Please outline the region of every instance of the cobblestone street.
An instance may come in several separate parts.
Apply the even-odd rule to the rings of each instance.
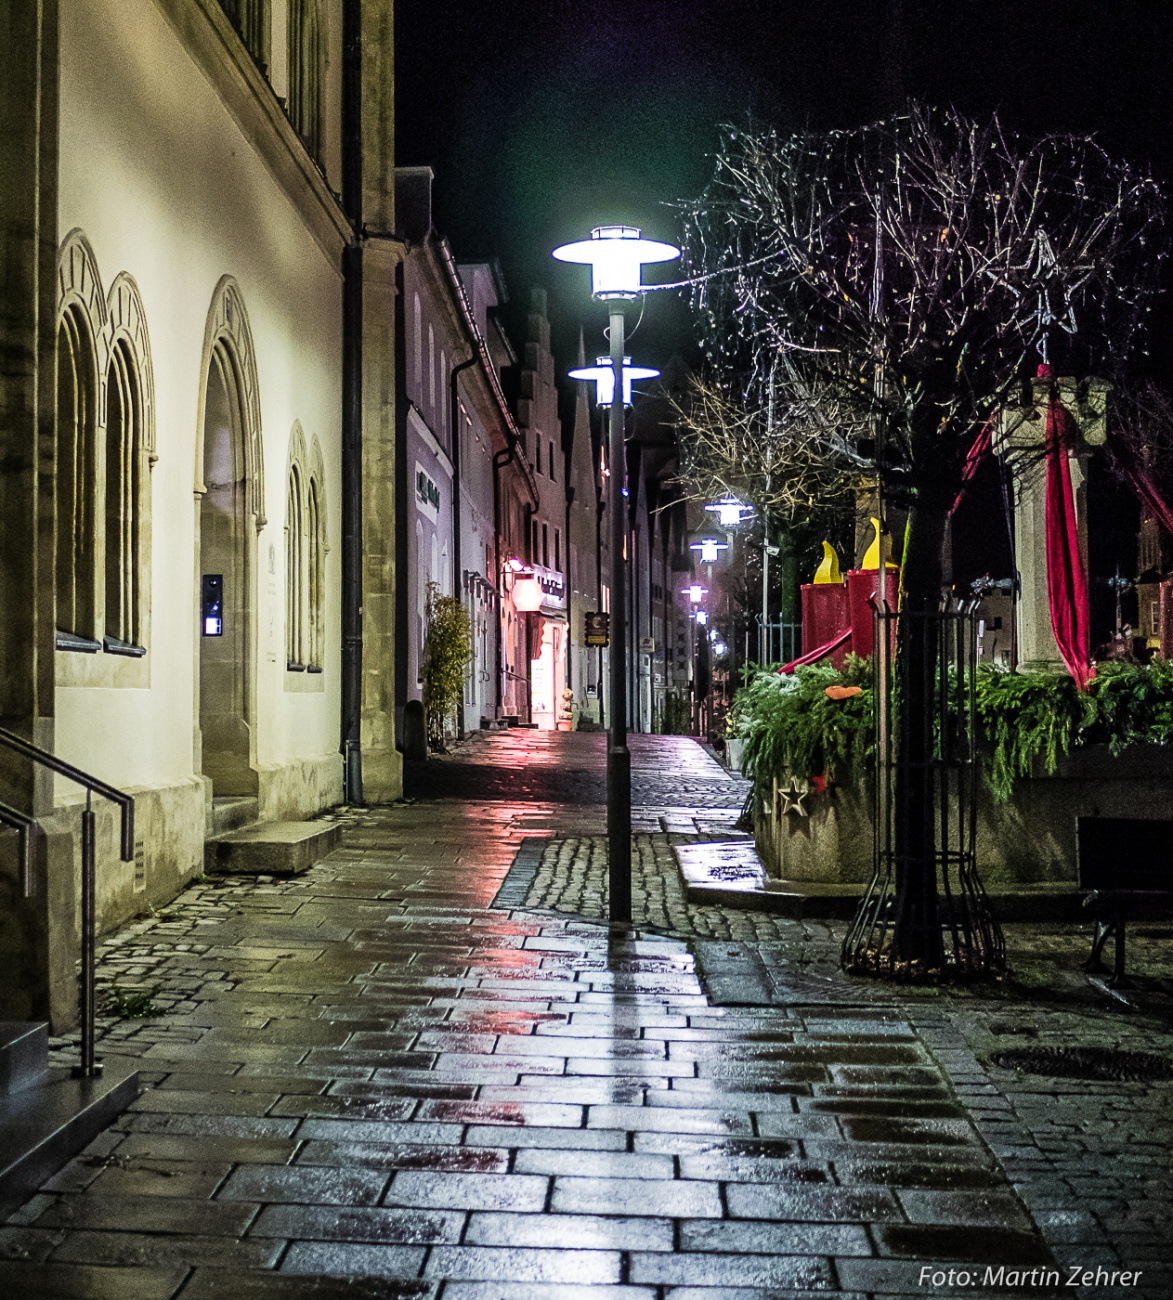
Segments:
[[[1133,946],[1132,964],[1146,976],[1133,1013],[1091,988],[1078,969],[1088,943],[1086,926],[1008,926],[1014,976],[993,990],[905,991],[849,980],[836,970],[841,924],[686,904],[672,862],[673,841],[728,837],[746,790],[690,739],[633,736],[636,930],[612,931],[600,920],[605,905],[604,736],[516,732],[482,737],[410,774],[408,803],[342,811],[344,846],[299,879],[199,880],[168,908],[111,936],[101,951],[103,1055],[137,1060],[146,1090],[123,1118],[0,1228],[0,1294],[107,1300],[435,1297],[439,1300],[789,1300],[803,1294],[1173,1296],[1173,1083],[1102,1083],[1019,1074],[986,1062],[996,1048],[1073,1042],[1168,1052],[1170,934],[1155,929]],[[760,1005],[722,1005],[705,989],[695,955],[744,949],[762,963],[775,994]],[[533,870],[515,887],[510,869],[529,852]],[[1093,1272],[1086,1286],[1068,1284],[1074,1267]]]

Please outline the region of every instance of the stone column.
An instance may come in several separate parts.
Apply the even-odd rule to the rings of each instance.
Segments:
[[[1045,443],[1047,406],[1053,384],[1060,402],[1073,417],[1079,434],[1078,446],[1068,451],[1082,563],[1087,573],[1087,463],[1094,448],[1105,442],[1108,385],[1095,379],[1079,384],[1073,379],[1066,379],[1033,381],[1030,406],[1008,408],[1002,413],[998,451],[1009,458],[1014,478],[1014,523],[1016,562],[1020,583],[1016,609],[1017,665],[1022,671],[1066,673],[1051,627],[1047,580],[1045,503],[1046,493]]]
[[[53,744],[55,624],[54,543],[56,335],[58,37],[56,0],[0,0],[0,122],[0,339],[0,625],[0,724],[50,749]],[[72,966],[77,943],[72,839],[53,830],[38,835],[33,898],[22,898],[13,834],[3,834],[0,859],[0,1019],[50,1019],[58,1032],[76,1022],[76,989]],[[28,761],[0,748],[0,799],[42,818],[52,809],[52,780]]]
[[[363,257],[362,350],[362,546],[363,654],[361,732],[364,794],[369,802],[388,802],[402,795],[402,759],[395,746],[395,472],[395,374],[396,268],[403,255],[403,245],[396,237],[394,147],[393,6],[390,0],[369,0],[361,6],[362,87],[361,92]]]

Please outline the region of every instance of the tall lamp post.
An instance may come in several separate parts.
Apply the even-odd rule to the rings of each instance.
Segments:
[[[643,239],[638,228],[618,225],[593,228],[590,239],[561,246],[552,253],[557,260],[591,265],[593,297],[608,303],[610,312],[610,366],[612,374],[611,414],[609,424],[610,472],[608,496],[611,555],[611,647],[609,661],[610,727],[607,763],[609,867],[609,911],[612,922],[631,921],[631,807],[630,754],[627,747],[625,534],[624,485],[626,465],[624,441],[624,390],[631,391],[624,372],[625,306],[642,292],[641,265],[679,257],[679,249],[669,244]]]

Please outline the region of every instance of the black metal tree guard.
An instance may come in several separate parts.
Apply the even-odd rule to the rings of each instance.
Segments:
[[[1005,941],[976,869],[977,782],[979,778],[976,750],[976,601],[921,613],[892,611],[885,603],[876,605],[873,664],[876,724],[876,751],[874,797],[875,860],[873,876],[842,944],[841,964],[848,973],[921,983],[999,976],[1005,969]],[[897,706],[902,683],[892,672],[892,649],[897,642],[907,646],[913,637],[930,650],[923,657],[923,716],[911,717]],[[931,883],[926,865],[930,855],[934,864]],[[909,896],[920,889],[922,896],[909,906]]]

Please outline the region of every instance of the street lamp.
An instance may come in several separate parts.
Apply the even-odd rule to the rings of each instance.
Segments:
[[[693,616],[696,622],[699,626],[703,626],[707,625],[709,618],[708,612],[702,609],[697,609]]]
[[[591,381],[596,384],[596,404],[600,407],[612,407],[614,400],[614,371],[610,357],[598,357],[596,366],[575,369],[568,372],[568,377],[576,380]],[[632,405],[632,386],[634,381],[658,377],[661,373],[657,369],[630,366],[630,357],[623,358],[622,391],[622,405],[627,406]]]
[[[699,552],[700,562],[711,564],[717,562],[720,552],[729,548],[729,544],[714,538],[704,538],[690,544],[690,549]]]
[[[592,296],[609,303],[610,327],[609,333],[612,386],[609,437],[611,473],[608,480],[611,556],[611,650],[609,658],[610,730],[607,762],[610,920],[617,922],[631,922],[631,811],[630,754],[627,748],[625,538],[624,483],[626,466],[624,443],[624,398],[631,390],[625,372],[625,305],[642,291],[641,265],[670,260],[679,256],[679,249],[667,243],[643,239],[639,228],[618,225],[594,227],[590,238],[554,249],[555,259],[592,266]]]
[[[695,583],[681,590],[682,594],[686,594],[689,598],[691,604],[699,604],[708,591],[704,586]]]
[[[719,501],[705,505],[705,510],[716,514],[720,525],[724,528],[732,528],[753,517],[754,511],[752,506],[739,500],[735,497],[730,496],[723,498]]]

